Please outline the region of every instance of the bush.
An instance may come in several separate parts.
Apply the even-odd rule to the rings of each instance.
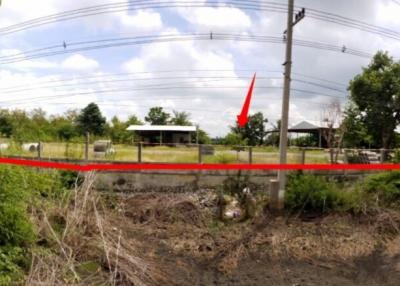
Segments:
[[[320,177],[307,174],[302,174],[298,173],[290,176],[288,181],[287,190],[285,197],[285,207],[294,211],[324,213],[330,211],[346,212],[349,211],[355,213],[357,213],[363,210],[364,206],[362,193],[357,189],[341,190],[335,183],[329,182],[324,177]]]
[[[27,263],[28,262],[25,256],[26,254],[22,248],[18,247],[8,247],[0,246],[0,285],[9,285],[13,282],[17,281],[23,277],[23,272],[21,266],[24,268],[28,266]]]
[[[37,171],[33,169],[18,167],[0,166],[0,285],[9,284],[10,281],[14,282],[23,277],[24,271],[29,264],[29,250],[35,240],[35,232],[28,213],[28,205],[37,203],[42,201],[43,196],[50,196],[62,190],[58,173],[50,171]]]
[[[363,191],[373,199],[379,206],[383,207],[387,207],[400,208],[400,171],[391,171],[393,172],[388,172],[376,174],[372,175],[367,178],[362,186]]]
[[[326,210],[335,208],[338,198],[338,196],[334,185],[329,183],[322,178],[310,175],[303,175],[300,174],[296,175],[292,175],[289,179],[287,187],[287,191],[285,197],[285,206],[291,210],[300,210],[306,212],[325,212]]]

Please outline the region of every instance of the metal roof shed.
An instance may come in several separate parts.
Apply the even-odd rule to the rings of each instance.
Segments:
[[[330,128],[326,122],[317,123],[308,121],[303,121],[288,129],[288,132],[301,133],[306,133],[317,134],[318,136],[319,143],[319,147],[322,147],[323,144],[322,140],[322,136],[323,132],[330,129]],[[334,126],[333,129],[337,129],[337,126]]]
[[[127,128],[128,131],[133,131],[140,136],[140,142],[151,143],[165,143],[176,144],[181,143],[183,144],[191,142],[191,137],[192,133],[197,132],[196,126],[189,126],[167,125],[132,125]]]

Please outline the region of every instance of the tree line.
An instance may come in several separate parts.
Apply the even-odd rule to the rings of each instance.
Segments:
[[[164,111],[162,107],[152,107],[144,118],[144,122],[135,115],[131,115],[125,121],[115,116],[108,122],[106,120],[97,104],[91,103],[81,110],[74,109],[66,111],[63,115],[51,115],[47,116],[46,112],[40,108],[32,111],[0,109],[0,136],[8,138],[20,143],[31,141],[82,141],[87,132],[95,137],[102,138],[109,138],[115,143],[131,143],[134,138],[132,132],[126,130],[129,125],[141,125],[145,123],[153,125],[182,125],[186,126],[194,124],[190,120],[190,114],[186,112],[173,111],[173,114]],[[200,128],[198,132],[200,143],[210,143],[210,139],[207,133]]]

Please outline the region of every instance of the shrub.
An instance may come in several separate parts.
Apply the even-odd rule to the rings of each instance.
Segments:
[[[285,206],[292,210],[300,210],[306,212],[312,211],[325,212],[326,210],[335,208],[338,197],[337,193],[335,190],[335,186],[329,183],[322,178],[310,175],[305,175],[297,174],[291,176],[288,181],[287,190],[285,197]]]
[[[357,213],[363,210],[364,206],[362,193],[357,189],[341,189],[335,183],[326,181],[326,178],[307,174],[296,173],[289,176],[286,195],[285,196],[285,207],[294,211],[324,213],[328,211],[349,212]]]
[[[28,213],[28,205],[40,202],[44,196],[50,196],[62,190],[58,173],[44,170],[36,171],[38,170],[19,167],[0,166],[0,285],[9,284],[10,281],[15,282],[22,278],[23,272],[29,264],[29,252],[30,246],[35,242],[35,232]]]
[[[59,172],[60,178],[60,182],[63,187],[69,190],[74,188],[76,184],[76,186],[80,186],[83,182],[83,177],[79,172],[66,170],[63,170]]]
[[[372,175],[367,178],[362,186],[362,190],[374,200],[378,205],[378,206],[400,208],[400,171],[391,171],[393,172],[388,172],[376,174]]]
[[[0,246],[0,285],[9,285],[13,282],[17,281],[23,277],[23,272],[20,266],[27,267],[27,260],[25,256],[26,254],[22,248],[18,247],[10,247]]]

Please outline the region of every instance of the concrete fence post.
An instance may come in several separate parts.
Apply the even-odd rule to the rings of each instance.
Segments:
[[[306,159],[306,150],[307,149],[303,148],[301,150],[301,164],[303,164],[304,166]]]
[[[89,157],[89,143],[90,137],[89,132],[86,132],[85,137],[86,135],[85,146],[85,160],[88,161]]]
[[[138,162],[141,163],[142,161],[142,142],[139,142],[138,145]]]
[[[284,203],[283,192],[280,192],[279,189],[279,182],[277,179],[273,179],[271,180],[270,181],[270,200],[269,207],[273,210],[282,210],[284,207]]]
[[[202,162],[202,146],[200,143],[198,146],[198,163],[201,164]]]
[[[249,164],[252,164],[253,160],[253,147],[250,146],[248,150],[248,154],[249,158],[248,157]]]
[[[42,142],[39,141],[38,144],[38,148],[37,153],[38,159],[41,159],[42,155],[41,152],[42,146]]]

